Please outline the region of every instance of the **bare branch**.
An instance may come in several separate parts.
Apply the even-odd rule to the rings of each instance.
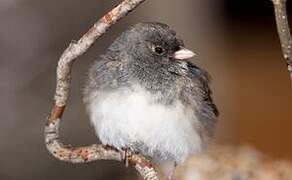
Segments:
[[[59,138],[59,126],[69,95],[71,75],[71,70],[75,59],[87,51],[90,46],[114,24],[133,10],[140,4],[146,0],[125,0],[104,16],[91,27],[88,32],[81,37],[77,42],[70,43],[69,47],[64,51],[59,60],[57,70],[57,85],[55,95],[55,104],[47,121],[45,129],[45,140],[47,148],[53,156],[60,160],[72,163],[81,163],[104,159],[111,160],[123,161],[123,153],[113,148],[95,144],[85,147],[71,147],[62,144]],[[129,157],[129,164],[135,167],[136,169],[145,180],[157,180],[159,179],[156,172],[149,161],[140,155],[135,154]]]
[[[286,5],[286,0],[272,0],[272,1],[274,5],[275,16],[277,25],[278,34],[280,39],[282,50],[283,55],[286,60],[289,74],[290,74],[291,84],[292,82],[292,53],[291,49],[292,41],[289,26],[287,14]]]

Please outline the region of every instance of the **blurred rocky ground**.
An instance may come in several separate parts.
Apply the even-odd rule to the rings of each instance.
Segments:
[[[179,167],[178,170],[176,179],[179,180],[292,180],[292,163],[285,160],[274,159],[265,155],[253,148],[249,146],[241,146],[237,147],[231,146],[221,146],[217,145],[211,147],[208,153],[198,156],[194,157],[188,162],[186,166]]]

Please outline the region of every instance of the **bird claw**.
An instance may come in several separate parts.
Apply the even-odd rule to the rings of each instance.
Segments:
[[[172,170],[170,174],[167,178],[167,180],[174,180],[176,167],[177,167],[177,163],[175,162]]]
[[[122,153],[123,151],[123,158],[122,156],[123,160],[123,161],[126,167],[130,166],[129,165],[129,160],[133,155],[134,153],[135,155],[135,151],[133,149],[129,148],[123,148],[122,151],[123,149]]]

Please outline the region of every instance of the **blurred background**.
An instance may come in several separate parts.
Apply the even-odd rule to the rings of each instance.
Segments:
[[[159,21],[169,24],[185,41],[187,47],[196,51],[200,56],[192,61],[207,69],[212,77],[212,86],[215,101],[221,113],[215,141],[220,144],[237,145],[249,144],[265,154],[275,158],[292,160],[292,97],[291,86],[285,62],[282,57],[273,14],[273,7],[270,0],[179,0],[147,0],[144,4],[117,24],[104,36],[97,41],[93,47],[74,64],[71,97],[61,125],[61,137],[64,142],[76,146],[86,145],[96,143],[97,139],[86,115],[81,98],[81,93],[87,70],[92,62],[99,57],[116,37],[130,25],[143,21]],[[134,172],[117,162],[107,161],[99,161],[87,164],[72,165],[55,160],[48,152],[44,144],[43,131],[46,118],[52,106],[55,87],[55,69],[59,57],[71,40],[78,40],[89,28],[93,23],[120,1],[94,0],[0,0],[0,142],[0,180],[33,180],[37,179],[48,180],[70,179],[74,180],[121,179],[125,177],[132,176]],[[292,5],[290,0],[287,8],[292,12]]]

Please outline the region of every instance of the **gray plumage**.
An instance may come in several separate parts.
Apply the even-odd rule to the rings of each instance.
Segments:
[[[170,160],[182,162],[191,155],[200,151],[212,136],[217,119],[218,113],[216,106],[212,103],[211,92],[209,85],[209,76],[206,71],[188,61],[175,59],[174,54],[184,46],[183,41],[177,37],[175,32],[166,25],[161,23],[140,23],[133,26],[118,37],[108,49],[105,55],[93,64],[89,71],[89,76],[84,89],[84,101],[91,120],[102,143],[114,146],[119,149],[124,148],[130,148],[157,161]],[[137,94],[132,97],[131,94]]]

